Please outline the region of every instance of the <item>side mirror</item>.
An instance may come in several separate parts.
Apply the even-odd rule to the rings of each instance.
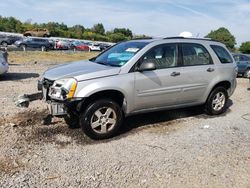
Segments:
[[[138,69],[139,72],[148,71],[156,70],[156,67],[154,63],[150,62],[143,62]]]

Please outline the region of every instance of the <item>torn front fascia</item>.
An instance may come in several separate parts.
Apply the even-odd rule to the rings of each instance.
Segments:
[[[30,102],[37,100],[41,100],[43,97],[43,93],[41,92],[37,92],[39,93],[29,94],[25,94],[21,96],[19,96],[17,101],[15,102],[16,106],[20,107],[24,107],[28,108]]]

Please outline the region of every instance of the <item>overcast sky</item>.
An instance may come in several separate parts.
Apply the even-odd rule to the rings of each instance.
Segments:
[[[51,21],[62,22],[70,26],[80,24],[86,27],[91,27],[96,23],[103,23],[106,30],[112,29],[116,27],[123,27],[130,28],[136,34],[144,34],[157,37],[177,36],[181,31],[188,31],[192,32],[194,36],[198,35],[202,37],[212,30],[217,29],[222,26],[228,28],[236,38],[238,45],[244,41],[250,41],[250,0],[204,0],[200,1],[196,0],[112,0],[26,0],[1,0],[0,5],[0,15],[5,16],[13,16],[23,21],[30,19],[34,22],[42,23]]]

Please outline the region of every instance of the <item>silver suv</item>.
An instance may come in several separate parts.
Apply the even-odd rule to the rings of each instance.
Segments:
[[[224,45],[218,42],[207,39],[194,39],[190,38],[174,37],[175,38],[153,39],[145,39],[133,40],[119,43],[92,59],[60,65],[47,70],[39,82],[39,87],[43,92],[44,100],[50,103],[52,116],[63,116],[67,124],[72,128],[81,126],[85,134],[94,139],[105,139],[114,136],[122,125],[124,117],[134,114],[169,109],[173,109],[204,104],[204,108],[207,114],[217,115],[226,111],[228,98],[234,93],[236,85],[237,66],[233,58]]]

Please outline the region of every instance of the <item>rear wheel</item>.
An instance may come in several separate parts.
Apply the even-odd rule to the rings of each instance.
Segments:
[[[228,95],[227,90],[223,87],[218,87],[214,89],[210,94],[205,105],[205,111],[210,115],[217,115],[221,114],[225,112],[227,108]]]
[[[123,118],[123,114],[121,109],[119,105],[116,102],[109,99],[103,99],[95,101],[89,105],[80,117],[80,124],[85,134],[91,138],[97,140],[110,138],[116,135],[118,131],[121,126]]]

